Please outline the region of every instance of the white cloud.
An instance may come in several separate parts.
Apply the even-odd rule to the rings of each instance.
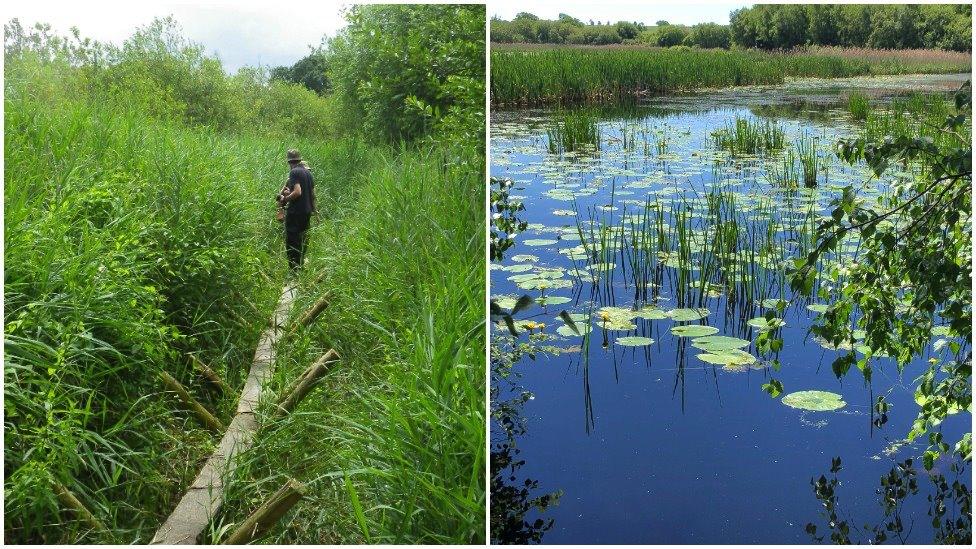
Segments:
[[[85,2],[64,2],[49,0],[7,1],[2,8],[4,22],[16,16],[26,28],[37,22],[49,23],[57,33],[66,34],[72,26],[78,27],[82,36],[120,45],[137,27],[147,25],[156,17],[171,15],[180,23],[187,38],[203,45],[209,52],[218,54],[227,71],[232,72],[245,65],[290,65],[308,53],[310,46],[317,46],[325,35],[332,36],[345,24],[342,12],[347,2],[315,2],[296,0],[278,3],[251,1],[154,2],[130,3],[101,1]]]

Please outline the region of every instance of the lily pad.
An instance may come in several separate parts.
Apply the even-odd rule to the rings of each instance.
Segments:
[[[788,303],[784,300],[776,298],[769,298],[761,301],[761,307],[769,309],[777,309],[781,304],[784,306]]]
[[[591,327],[589,324],[585,324],[577,323],[577,327],[579,331],[579,334],[575,333],[568,325],[564,325],[557,328],[557,333],[562,336],[567,337],[578,337],[586,334],[591,331]]]
[[[669,318],[665,310],[652,306],[646,306],[635,312],[635,316],[647,320],[659,320]]]
[[[546,296],[548,297],[537,298],[536,301],[539,305],[555,305],[564,304],[573,300],[569,297],[559,296]]]
[[[845,407],[846,403],[839,394],[824,391],[810,390],[790,393],[782,398],[783,404],[794,408],[811,411],[832,411]]]
[[[537,290],[569,288],[573,286],[573,281],[562,279],[554,279],[534,278],[532,279],[522,281],[517,284],[519,288],[526,290]]]
[[[825,313],[829,305],[825,304],[815,303],[817,304],[811,304],[806,307],[809,310],[819,314]]]
[[[528,254],[519,254],[512,257],[512,261],[517,262],[536,262],[540,259],[536,256]]]
[[[492,298],[501,308],[505,310],[509,310],[514,307],[518,300],[518,297],[512,296],[503,295],[501,296],[497,296]]]
[[[707,363],[723,366],[744,366],[756,363],[757,358],[747,352],[737,349],[723,351],[698,354],[697,358]]]
[[[711,313],[707,308],[679,308],[668,312],[666,315],[676,322],[686,322],[703,319]]]
[[[655,341],[652,339],[647,337],[637,336],[625,336],[616,338],[616,343],[620,345],[627,346],[646,346],[651,344]]]
[[[679,337],[698,337],[709,336],[717,333],[719,331],[716,327],[701,325],[679,325],[671,328],[671,333]]]
[[[547,239],[528,239],[523,241],[523,244],[527,246],[539,247],[544,246],[548,246],[559,243],[557,240]]]
[[[764,317],[757,317],[747,321],[747,324],[761,331],[768,331],[783,327],[787,324],[784,320],[775,318],[771,320],[768,320]]]
[[[699,337],[692,340],[692,346],[696,348],[704,350],[710,353],[719,353],[732,350],[744,348],[749,346],[751,341],[727,336],[712,335],[710,336]]]
[[[522,273],[531,270],[534,266],[527,264],[522,264],[515,264],[507,266],[502,268],[502,270],[515,273]]]

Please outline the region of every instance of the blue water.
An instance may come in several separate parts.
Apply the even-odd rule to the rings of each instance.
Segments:
[[[608,331],[606,349],[597,323],[588,349],[539,354],[516,364],[518,388],[534,395],[521,409],[526,432],[515,441],[525,463],[517,470],[515,485],[528,478],[539,482],[535,495],[562,490],[559,504],[526,517],[554,519],[554,526],[542,536],[545,543],[809,543],[803,526],[814,521],[823,535],[826,529],[809,480],[828,473],[833,456],[843,459],[839,497],[844,514],[854,525],[877,524],[883,517],[875,489],[894,463],[921,454],[924,444],[898,446],[917,414],[911,380],[925,368],[927,356],[909,365],[900,376],[892,359],[876,359],[872,384],[866,384],[856,369],[838,381],[829,365],[842,352],[825,349],[806,335],[815,315],[803,303],[792,303],[786,312],[780,372],[767,368],[733,372],[701,362],[689,340],[671,335],[672,320],[635,320],[636,332]],[[525,246],[525,239],[557,238],[555,228],[575,225],[574,217],[553,215],[554,210],[574,208],[571,203],[542,194],[552,189],[597,187],[594,194],[576,197],[581,211],[611,205],[618,209],[601,212],[614,224],[623,213],[640,213],[636,203],[651,194],[668,204],[675,193],[701,193],[722,181],[733,186],[746,203],[776,194],[762,176],[761,162],[712,170],[710,133],[738,117],[755,118],[753,108],[778,98],[760,94],[735,103],[705,96],[657,101],[654,108],[624,117],[607,116],[601,124],[603,150],[560,159],[546,153],[545,112],[493,113],[491,175],[515,180],[514,194],[526,203],[520,218],[532,224],[490,274],[492,296],[540,295],[519,288],[500,267],[513,265],[517,253],[539,256],[535,266],[566,268],[574,287],[546,291],[546,295],[570,297],[570,303],[533,308],[517,317],[546,323],[544,344],[566,349],[580,344],[582,338],[556,336],[558,311],[586,312],[591,297],[600,305],[630,306],[635,299],[623,276],[615,275],[613,296],[592,294],[593,286],[572,276],[573,262],[557,251],[580,244],[571,238],[549,246]],[[815,389],[839,393],[848,405],[833,413],[792,409],[760,389],[771,376],[783,382],[785,393]],[[822,137],[824,147],[857,129],[839,110],[815,122],[798,117],[778,120],[792,140],[805,131]],[[706,322],[724,334],[754,341],[756,336],[741,320],[763,315],[760,308],[728,316],[725,297],[709,300]],[[907,498],[902,516],[914,525],[908,541],[925,544],[933,539],[925,494],[931,489],[918,462],[920,494]],[[620,150],[621,127],[656,129],[674,138],[663,161],[653,152]],[[819,192],[809,198],[822,216],[840,187],[866,179],[865,172],[830,160],[831,166]],[[954,441],[970,428],[971,416],[963,412],[942,424],[946,439]],[[883,427],[872,426],[872,404],[882,394],[892,407]],[[645,335],[656,340],[649,347],[624,347],[613,342],[621,335]],[[667,310],[676,306],[667,277],[660,306]],[[650,176],[656,182],[643,188],[627,187]],[[863,193],[883,192],[883,184],[871,183]],[[493,425],[493,442],[501,439],[500,429]],[[754,345],[744,350],[759,355]]]

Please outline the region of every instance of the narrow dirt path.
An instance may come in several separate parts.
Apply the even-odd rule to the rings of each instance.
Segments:
[[[273,346],[280,336],[284,334],[284,328],[296,291],[295,285],[286,285],[283,289],[268,327],[262,334],[234,416],[218,446],[168,518],[155,534],[151,544],[196,544],[199,536],[210,522],[223,502],[223,482],[234,469],[234,455],[249,448],[257,428],[256,410],[264,382],[270,375],[274,365]]]

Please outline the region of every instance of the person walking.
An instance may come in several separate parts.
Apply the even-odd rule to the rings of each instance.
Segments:
[[[307,232],[309,228],[311,215],[315,209],[314,190],[314,181],[310,171],[297,150],[291,148],[287,153],[287,159],[290,169],[288,180],[279,193],[276,199],[280,207],[287,207],[284,223],[285,231],[285,244],[290,270],[295,273],[302,266],[306,249]]]

